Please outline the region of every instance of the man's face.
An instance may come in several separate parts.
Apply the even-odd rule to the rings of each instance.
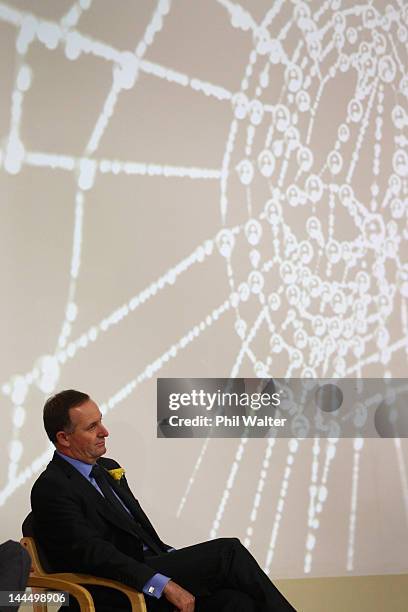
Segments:
[[[93,400],[90,399],[79,406],[70,409],[70,418],[72,426],[72,432],[58,432],[57,437],[58,442],[57,449],[68,456],[82,461],[91,464],[95,463],[97,458],[101,456],[106,452],[105,439],[109,434],[108,430],[103,426],[101,413],[97,405]]]

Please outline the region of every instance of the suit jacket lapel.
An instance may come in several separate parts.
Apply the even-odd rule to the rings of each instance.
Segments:
[[[106,519],[117,527],[135,535],[135,530],[130,515],[127,522],[126,517],[119,513],[79,471],[69,463],[54,453],[53,460],[64,472],[68,478],[72,479],[76,489],[87,501],[93,505],[99,513],[103,515]],[[141,536],[136,532],[137,537]]]
[[[142,540],[153,550],[157,552],[162,552],[165,547],[161,540],[130,490],[122,486],[109,474],[108,470],[105,470],[109,484],[114,491],[124,503],[133,516],[136,522],[132,522],[132,526]]]
[[[136,520],[142,520],[138,504],[132,493],[125,488],[120,485],[109,473],[109,471],[104,468],[106,473],[106,476],[110,486],[117,495],[123,502]]]

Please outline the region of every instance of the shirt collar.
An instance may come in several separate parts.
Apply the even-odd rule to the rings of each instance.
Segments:
[[[81,473],[85,477],[89,479],[90,477],[90,473],[93,467],[93,464],[89,464],[79,460],[67,456],[56,450],[56,452],[58,455],[69,463]]]

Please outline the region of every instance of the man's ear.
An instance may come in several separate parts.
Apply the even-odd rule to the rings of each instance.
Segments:
[[[69,434],[62,430],[56,433],[56,444],[57,444],[62,447],[66,448],[70,447]]]

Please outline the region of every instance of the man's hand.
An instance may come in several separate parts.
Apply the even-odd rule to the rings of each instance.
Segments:
[[[195,597],[176,583],[170,580],[164,588],[163,593],[167,600],[176,607],[176,610],[183,612],[194,612],[195,608]]]

